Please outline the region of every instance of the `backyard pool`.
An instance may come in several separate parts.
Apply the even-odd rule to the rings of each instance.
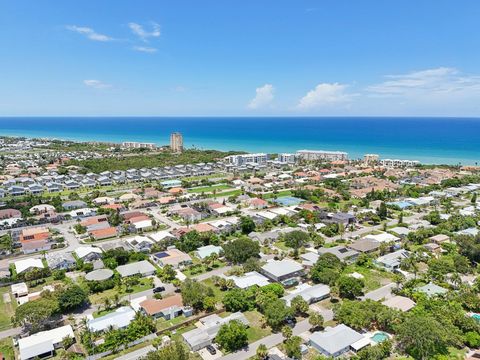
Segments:
[[[384,341],[389,339],[389,337],[386,333],[382,332],[378,332],[374,334],[371,339],[375,342],[378,343],[380,343]]]

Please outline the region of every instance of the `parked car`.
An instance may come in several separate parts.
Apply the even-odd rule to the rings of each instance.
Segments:
[[[216,349],[211,345],[207,345],[206,348],[211,355],[215,355],[216,353]]]
[[[164,286],[160,286],[158,287],[157,287],[153,289],[153,293],[158,293],[164,291],[165,291],[165,287]]]

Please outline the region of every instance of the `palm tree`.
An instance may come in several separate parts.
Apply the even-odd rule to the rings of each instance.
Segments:
[[[256,352],[256,358],[259,360],[265,360],[268,355],[268,349],[265,344],[260,344],[257,349]]]
[[[110,298],[106,297],[108,298],[104,298],[103,301],[104,308],[107,312],[109,310],[111,306],[111,302]]]

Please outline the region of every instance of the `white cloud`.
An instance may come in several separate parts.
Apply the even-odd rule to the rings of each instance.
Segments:
[[[143,26],[137,23],[132,22],[128,24],[128,25],[132,32],[140,38],[142,40],[146,42],[149,37],[157,37],[161,36],[160,25],[154,22],[152,22],[152,30],[150,31],[145,30]]]
[[[95,41],[106,42],[114,40],[114,39],[106,35],[95,32],[92,28],[86,27],[81,27],[73,25],[69,25],[71,26],[66,26],[67,29],[74,32],[84,35],[89,39]]]
[[[296,108],[303,110],[307,110],[347,102],[351,99],[351,95],[345,92],[347,85],[336,83],[322,83],[317,85],[314,89],[308,92],[305,96],[301,98]]]
[[[456,94],[467,94],[480,93],[480,76],[475,76],[463,75],[456,68],[442,67],[418,71],[398,75],[387,75],[385,81],[381,83],[372,85],[366,89],[369,93],[382,96],[400,96],[409,97],[428,96],[429,98],[445,94],[455,95]]]
[[[100,89],[111,88],[112,86],[112,85],[105,83],[99,80],[91,79],[89,80],[84,80],[83,82],[86,86],[91,88]]]
[[[257,88],[256,89],[256,94],[255,98],[252,99],[248,105],[249,110],[250,109],[257,109],[265,106],[269,104],[273,101],[274,97],[274,92],[275,88],[270,84],[266,84],[262,86]]]
[[[149,53],[153,53],[157,52],[157,49],[152,47],[139,46],[135,46],[134,45],[133,50],[140,52]]]

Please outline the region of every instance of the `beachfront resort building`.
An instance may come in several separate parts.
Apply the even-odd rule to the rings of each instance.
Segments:
[[[365,154],[364,157],[364,163],[369,165],[378,163],[379,159],[379,155],[377,154]]]
[[[133,142],[123,142],[122,145],[123,148],[128,149],[138,149],[142,148],[147,149],[152,149],[152,150],[156,148],[156,145],[153,143],[134,142]]]
[[[226,162],[232,165],[236,166],[240,166],[249,164],[258,165],[265,165],[267,162],[268,158],[267,154],[263,153],[257,153],[253,154],[246,154],[232,155],[228,156],[225,158]]]
[[[302,160],[309,161],[344,161],[348,160],[348,153],[345,152],[335,151],[311,150],[298,150],[296,154],[298,158]]]
[[[178,132],[173,132],[175,133],[171,133],[170,138],[170,148],[172,152],[182,152],[183,150],[183,138],[182,134]]]

